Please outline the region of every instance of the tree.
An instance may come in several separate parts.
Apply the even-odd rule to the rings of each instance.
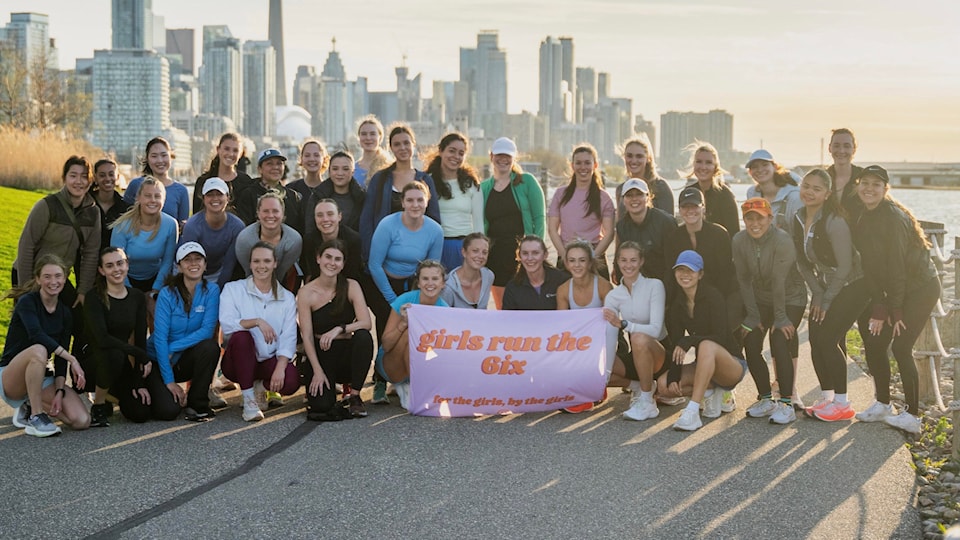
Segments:
[[[92,107],[92,100],[89,94],[82,91],[71,76],[63,76],[59,70],[50,67],[53,52],[49,48],[36,55],[28,63],[22,54],[9,48],[0,51],[0,124],[22,129],[45,131],[59,129],[72,134],[82,133],[88,126]]]

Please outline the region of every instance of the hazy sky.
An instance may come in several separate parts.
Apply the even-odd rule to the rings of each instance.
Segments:
[[[574,37],[575,63],[611,73],[611,94],[633,99],[634,111],[659,125],[659,115],[669,110],[702,111],[721,107],[734,115],[734,146],[747,152],[763,145],[785,164],[816,163],[820,157],[820,141],[832,128],[846,126],[858,133],[858,162],[903,160],[960,162],[960,22],[960,3],[954,0],[897,2],[887,0],[778,2],[743,0],[665,0],[661,2],[634,0],[440,0],[368,1],[284,0],[287,94],[299,64],[315,65],[319,72],[335,37],[349,78],[367,76],[371,90],[395,90],[394,68],[406,53],[411,74],[423,73],[423,97],[431,95],[431,80],[456,80],[459,75],[459,46],[475,47],[477,30],[498,30],[500,47],[507,51],[509,111],[538,109],[538,47],[545,35]],[[51,15],[51,36],[57,40],[62,68],[72,68],[74,57],[91,57],[94,49],[109,48],[111,41],[109,0],[3,0],[5,11],[34,11]],[[240,39],[266,39],[268,0],[199,1],[195,0],[153,0],[154,12],[165,17],[167,28],[196,27],[198,41],[204,24],[227,24]]]

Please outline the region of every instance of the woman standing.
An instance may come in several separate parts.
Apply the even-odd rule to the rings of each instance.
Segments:
[[[599,275],[609,278],[606,261],[606,250],[614,238],[615,204],[605,189],[599,170],[598,156],[596,151],[590,144],[582,144],[573,150],[571,165],[574,172],[567,186],[556,190],[548,212],[547,226],[550,238],[558,252],[557,266],[562,268],[564,259],[563,246],[576,239],[586,240],[593,246],[598,265]]]
[[[301,255],[302,237],[297,231],[284,223],[285,207],[284,200],[279,193],[271,191],[261,196],[257,201],[257,221],[242,230],[236,240],[236,259],[243,268],[245,277],[249,277],[251,273],[250,261],[253,247],[260,242],[266,242],[274,247],[277,258],[277,277],[289,287],[296,281],[296,273],[290,274]]]
[[[837,201],[851,219],[858,216],[862,205],[857,194],[857,184],[856,180],[864,168],[852,164],[857,148],[857,143],[853,132],[847,128],[839,128],[832,131],[828,149],[833,160],[833,164],[826,170],[832,179],[834,192]]]
[[[131,180],[124,194],[124,200],[129,204],[133,205],[137,198],[140,186],[146,177],[152,177],[163,183],[166,191],[166,196],[163,208],[163,212],[175,218],[181,228],[190,216],[190,197],[187,188],[172,178],[169,174],[172,162],[175,156],[169,142],[162,137],[155,137],[146,143],[145,156],[142,162],[142,176]]]
[[[372,239],[368,269],[375,283],[386,302],[391,303],[401,294],[411,288],[411,280],[420,261],[428,259],[437,260],[442,252],[443,240],[442,229],[438,223],[423,214],[430,201],[430,193],[426,185],[413,180],[402,189],[403,212],[386,216],[377,227]]]
[[[159,374],[146,352],[147,314],[146,298],[142,291],[125,285],[128,267],[127,255],[119,247],[108,247],[102,251],[96,284],[84,305],[89,341],[92,346],[88,354],[87,378],[95,390],[91,412],[92,418],[91,427],[108,427],[113,405],[105,401],[108,392],[118,399],[121,413],[132,422],[146,422],[151,416],[162,417],[176,416],[178,410],[153,413],[151,396],[167,393]]]
[[[112,226],[111,246],[122,249],[128,259],[129,265],[128,279],[131,286],[154,297],[161,288],[167,276],[172,269],[178,234],[178,224],[174,218],[162,212],[165,194],[164,185],[159,181],[148,176],[141,184],[135,203],[128,211],[118,218]]]
[[[235,212],[234,204],[239,194],[245,189],[253,184],[251,177],[244,172],[237,169],[237,165],[241,158],[245,158],[246,150],[238,133],[228,132],[220,136],[215,154],[208,168],[197,180],[194,186],[193,203],[193,214],[201,213],[204,209],[203,190],[206,180],[213,178],[219,178],[225,182],[228,187],[228,211]]]
[[[782,395],[794,386],[793,342],[798,339],[796,328],[802,319],[806,305],[806,289],[796,267],[796,252],[789,233],[773,225],[774,215],[768,199],[760,197],[748,199],[742,206],[745,228],[734,236],[732,241],[733,259],[747,316],[740,325],[747,361],[759,394],[758,401],[747,409],[747,415],[753,417],[770,417],[770,423],[786,424],[796,420],[791,395]],[[763,340],[768,333],[781,395],[777,402],[773,401],[769,371],[762,354]]]
[[[31,436],[45,437],[61,433],[61,429],[52,422],[46,412],[76,430],[86,429],[90,424],[90,416],[79,396],[65,384],[68,366],[72,371],[74,383],[81,388],[85,386],[85,374],[78,360],[68,351],[72,330],[72,316],[70,306],[59,299],[67,281],[68,267],[57,255],[43,254],[37,258],[33,271],[29,275],[33,277],[22,286],[8,292],[3,299],[14,298],[16,301],[0,363],[0,393],[5,401],[14,411],[13,424]],[[54,358],[54,377],[47,376],[47,364],[52,354]]]
[[[346,399],[347,411],[351,417],[366,417],[367,413],[360,392],[369,371],[373,355],[372,326],[368,309],[358,282],[343,275],[345,255],[343,242],[333,239],[320,245],[314,254],[320,274],[300,290],[297,296],[297,308],[305,355],[308,361],[302,364],[303,376],[307,382],[308,420],[338,420],[343,416],[335,406],[336,392],[331,385],[338,382],[349,386]]]
[[[236,256],[235,241],[244,227],[243,222],[236,215],[228,213],[229,197],[229,188],[225,182],[217,177],[206,180],[203,188],[204,210],[190,218],[183,228],[181,243],[196,242],[204,246],[206,257],[204,279],[222,286],[234,278],[234,269],[236,265]]]
[[[735,196],[722,178],[726,172],[721,168],[717,150],[709,143],[696,141],[686,148],[692,153],[687,169],[687,177],[690,181],[687,185],[699,188],[704,193],[706,220],[720,225],[726,229],[731,238],[740,230],[739,217]]]
[[[866,280],[870,287],[872,307],[867,324],[859,324],[864,342],[867,361],[876,389],[876,403],[856,416],[858,420],[867,422],[883,420],[888,424],[913,434],[920,434],[918,395],[918,375],[912,353],[912,349],[940,296],[940,280],[928,254],[929,244],[918,222],[911,212],[889,195],[889,178],[886,170],[873,164],[863,170],[858,179],[857,193],[863,205],[863,211],[852,229],[854,243],[861,255]],[[890,370],[887,352],[889,347],[898,365],[905,394],[905,409],[894,415],[889,392]]]
[[[384,132],[381,122],[373,115],[368,115],[360,119],[357,130],[358,138],[362,152],[361,158],[356,163],[354,177],[362,188],[370,177],[388,164],[389,158],[381,146]]]
[[[632,137],[623,143],[621,153],[625,169],[626,178],[639,178],[644,180],[647,184],[651,193],[653,206],[672,216],[675,212],[673,194],[668,183],[658,175],[652,146],[645,133]],[[617,201],[621,201],[621,188],[623,184],[618,184],[616,194]],[[617,220],[624,213],[622,202],[618,207]]]
[[[668,332],[676,344],[671,353],[672,360],[667,377],[667,394],[688,395],[690,399],[677,422],[673,426],[675,430],[694,431],[702,427],[700,409],[703,404],[703,417],[716,418],[722,414],[723,392],[730,392],[744,377],[747,371],[747,364],[739,355],[727,322],[725,302],[720,292],[702,280],[704,265],[702,257],[696,251],[688,250],[680,253],[674,266],[675,279],[681,291],[674,299],[669,313]],[[695,362],[684,366],[684,360],[689,349],[694,349]]]
[[[676,261],[680,253],[687,250],[694,250],[705,260],[701,280],[719,290],[729,303],[732,294],[737,294],[737,285],[732,256],[730,236],[722,226],[706,221],[703,192],[695,187],[688,186],[680,193],[678,207],[682,223],[668,233],[665,242],[665,261]],[[668,295],[671,299],[679,290],[676,278],[672,279],[667,287]]]
[[[291,395],[300,387],[299,376],[292,360],[296,352],[297,333],[296,304],[293,294],[281,286],[277,279],[277,260],[273,246],[261,240],[253,246],[247,263],[253,273],[244,280],[228,283],[223,290],[219,307],[219,319],[226,345],[221,366],[224,376],[240,385],[243,401],[242,417],[246,421],[263,420],[262,410],[267,408],[265,389],[285,395]]]
[[[408,332],[407,309],[410,305],[432,305],[440,307],[449,307],[440,295],[444,285],[444,268],[438,261],[427,259],[418,264],[414,277],[416,285],[414,289],[399,295],[391,304],[391,309],[376,362],[376,369],[384,379],[394,383],[402,407],[409,410],[410,388],[409,390],[410,363]]]
[[[441,220],[437,201],[437,191],[433,180],[429,174],[414,168],[413,162],[416,143],[412,129],[404,124],[399,124],[390,129],[388,142],[395,158],[394,162],[374,175],[367,184],[367,194],[361,214],[359,231],[361,236],[364,261],[369,261],[372,238],[380,223],[386,216],[403,210],[403,189],[410,183],[416,181],[424,184],[427,204],[425,211],[426,215],[439,224]]]
[[[468,152],[469,144],[465,136],[459,133],[449,133],[440,140],[437,151],[428,159],[426,172],[433,178],[439,194],[438,204],[444,233],[444,247],[441,261],[445,268],[456,268],[463,263],[461,251],[464,238],[469,234],[483,231],[483,195],[479,188],[479,181],[476,171],[470,166],[465,164],[465,157]]]
[[[300,193],[302,202],[308,201],[312,193],[324,180],[322,175],[327,169],[330,159],[321,142],[313,137],[304,141],[299,148],[299,164],[305,172],[305,176],[288,184],[288,187]]]
[[[487,309],[489,303],[491,289],[495,278],[493,272],[486,267],[489,251],[490,240],[481,233],[475,232],[469,234],[463,239],[461,256],[463,264],[451,271],[446,278],[446,283],[441,295],[445,302],[452,307],[459,308]]]
[[[854,247],[850,230],[838,202],[839,195],[833,190],[830,176],[824,169],[813,169],[803,177],[800,187],[800,196],[804,206],[797,213],[792,233],[797,255],[798,268],[811,292],[812,297],[809,312],[809,337],[812,361],[821,387],[821,398],[806,412],[824,421],[851,420],[855,413],[847,400],[847,372],[845,355],[842,348],[847,332],[869,303],[870,291],[861,269],[859,254]]]
[[[480,184],[484,199],[484,221],[486,233],[491,240],[490,253],[488,264],[495,277],[492,292],[497,310],[503,308],[504,287],[511,281],[517,267],[516,256],[519,238],[532,235],[543,238],[545,234],[545,211],[544,196],[541,186],[533,176],[522,171],[517,162],[517,147],[510,138],[502,137],[493,142],[490,154],[493,175]]]
[[[257,218],[257,204],[260,197],[269,191],[275,191],[282,194],[286,211],[284,221],[288,225],[300,233],[304,225],[302,213],[302,198],[299,192],[283,184],[287,159],[277,148],[268,148],[261,152],[258,158],[258,168],[260,175],[249,188],[243,191],[238,197],[237,204],[237,214],[246,225],[253,224]]]
[[[620,244],[617,249],[616,260],[622,274],[621,283],[604,298],[604,319],[619,332],[627,331],[630,350],[626,363],[618,354],[613,365],[609,384],[629,387],[633,393],[630,408],[622,414],[627,419],[641,421],[657,417],[659,413],[654,396],[656,389],[653,382],[666,370],[664,365],[666,329],[664,325],[665,291],[661,281],[643,276],[641,272],[644,262],[644,252],[639,244],[629,241]]]
[[[313,190],[304,207],[306,236],[317,230],[316,226],[314,210],[319,201],[329,199],[335,201],[341,215],[341,224],[355,232],[359,232],[360,214],[367,194],[354,177],[354,162],[353,157],[350,153],[343,151],[337,151],[330,158],[329,177]]]
[[[101,217],[101,248],[109,246],[112,232],[109,227],[117,218],[129,209],[131,205],[125,202],[119,192],[116,191],[117,173],[117,164],[112,158],[105,158],[96,162],[94,169],[94,179],[89,191],[100,211]]]
[[[320,275],[318,264],[316,260],[316,250],[324,243],[336,239],[343,243],[344,268],[343,272],[345,276],[358,282],[367,290],[375,290],[375,286],[371,283],[365,285],[363,280],[370,281],[370,275],[363,271],[361,260],[361,243],[359,234],[349,227],[343,225],[343,216],[337,202],[333,199],[321,199],[315,204],[313,212],[314,224],[311,231],[305,236],[301,253],[300,264],[304,274],[304,281],[309,282]]]
[[[769,202],[774,213],[774,222],[776,226],[789,232],[793,225],[796,212],[804,205],[800,200],[799,189],[788,171],[781,165],[774,161],[773,157],[767,150],[759,149],[752,153],[746,166],[755,184],[747,190],[747,198],[763,197]]]
[[[502,309],[507,310],[557,310],[557,289],[570,277],[567,272],[555,268],[546,262],[547,252],[546,244],[540,236],[528,235],[520,239],[516,257],[518,264],[512,278],[505,288]]]
[[[204,248],[196,242],[186,242],[177,249],[176,256],[177,273],[170,276],[157,297],[154,331],[148,341],[148,353],[155,362],[167,391],[151,395],[154,414],[163,414],[158,419],[169,420],[176,418],[182,407],[187,421],[206,421],[216,416],[209,404],[208,392],[220,355],[220,346],[215,337],[220,290],[216,283],[208,283],[204,278],[206,259]],[[190,382],[190,391],[186,394],[177,382]]]

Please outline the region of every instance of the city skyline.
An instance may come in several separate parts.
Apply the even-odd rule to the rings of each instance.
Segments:
[[[634,112],[658,124],[661,113],[725,109],[735,116],[734,147],[747,152],[762,145],[786,164],[818,162],[821,141],[833,127],[852,127],[859,138],[858,161],[958,161],[960,157],[960,108],[954,102],[960,91],[959,39],[950,28],[960,9],[948,2],[922,2],[927,9],[904,10],[891,2],[847,2],[840,10],[823,1],[807,2],[802,7],[766,5],[743,0],[717,5],[700,2],[638,4],[613,0],[589,4],[589,10],[571,2],[488,2],[481,5],[458,2],[444,4],[443,9],[415,0],[399,4],[338,5],[334,12],[303,1],[286,0],[283,7],[287,82],[284,89],[290,92],[297,65],[311,65],[320,70],[334,36],[348,78],[368,77],[371,92],[395,89],[394,68],[405,60],[411,74],[423,73],[423,97],[432,94],[432,80],[458,80],[460,47],[475,47],[477,32],[497,29],[501,48],[506,52],[509,112],[538,111],[538,45],[547,36],[572,37],[576,45],[576,66],[610,73],[611,94],[632,99]],[[79,12],[73,2],[8,0],[9,11],[35,11],[50,15],[50,35],[57,40],[61,68],[72,69],[75,57],[93,57],[93,50],[111,47],[110,3],[92,3]],[[199,34],[203,25],[228,25],[236,38],[259,41],[267,37],[268,0],[236,0],[233,12],[179,0],[153,0],[153,11],[165,19],[166,28],[194,28]],[[83,27],[83,32],[70,31],[71,25]]]

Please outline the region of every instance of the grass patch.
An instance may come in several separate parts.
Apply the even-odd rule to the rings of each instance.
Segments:
[[[0,199],[3,209],[0,213],[0,291],[7,291],[11,286],[11,277],[10,270],[16,257],[17,247],[20,235],[29,212],[35,203],[46,194],[40,192],[26,191],[4,187],[0,187]],[[12,300],[6,300],[0,303],[0,350],[5,342],[13,306]]]

